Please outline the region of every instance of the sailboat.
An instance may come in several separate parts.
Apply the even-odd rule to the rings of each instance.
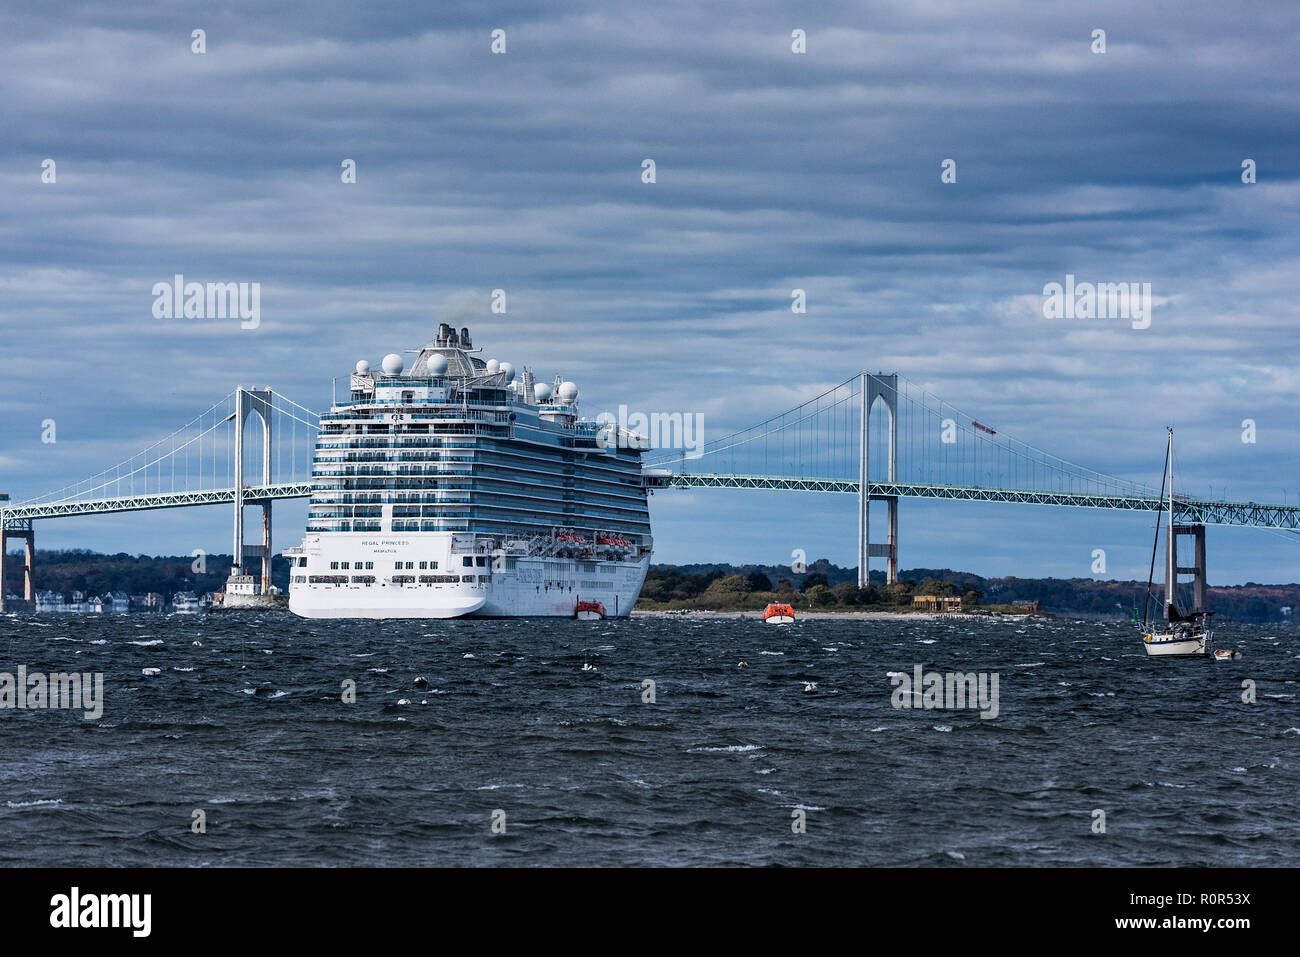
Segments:
[[[1157,627],[1158,618],[1153,621],[1146,617],[1150,604],[1155,562],[1161,521],[1157,519],[1147,591],[1143,612],[1143,643],[1147,656],[1178,657],[1204,657],[1212,651],[1212,636],[1207,623],[1210,613],[1200,609],[1184,615],[1178,608],[1175,601],[1177,577],[1176,539],[1174,526],[1172,428],[1169,428],[1165,468],[1162,478],[1161,498],[1167,504],[1166,573],[1164,594],[1165,622],[1163,629]]]

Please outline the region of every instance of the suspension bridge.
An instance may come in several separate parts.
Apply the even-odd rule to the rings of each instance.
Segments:
[[[1011,503],[1148,512],[1162,508],[1159,492],[1146,484],[1112,476],[1060,458],[987,425],[899,375],[861,372],[795,407],[752,426],[687,448],[680,413],[648,415],[652,448],[644,455],[648,489],[719,488],[848,493],[858,495],[858,583],[866,585],[870,559],[884,558],[889,582],[898,579],[898,500],[912,498]],[[0,497],[0,555],[12,538],[24,541],[23,603],[34,600],[34,524],[38,520],[111,513],[224,504],[233,506],[233,576],[259,563],[263,590],[270,583],[272,502],[311,497],[312,463],[319,426],[317,414],[270,388],[248,389],[237,388],[184,425],[112,467],[86,479],[45,494],[10,503]],[[1204,526],[1212,524],[1300,530],[1300,506],[1174,496],[1176,534],[1197,536],[1197,566],[1177,570],[1197,577],[1198,590],[1204,587]],[[255,476],[245,470],[248,418],[260,421],[260,466]],[[245,544],[244,509],[262,510],[260,543]],[[884,541],[872,542],[870,503],[885,503]],[[8,591],[0,566],[0,611]]]

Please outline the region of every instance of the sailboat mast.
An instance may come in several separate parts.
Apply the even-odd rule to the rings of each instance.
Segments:
[[[1167,445],[1166,461],[1162,469],[1162,485],[1158,499],[1161,503],[1154,525],[1153,544],[1149,568],[1148,581],[1144,597],[1142,617],[1142,626],[1144,630],[1149,628],[1151,619],[1148,614],[1154,576],[1154,565],[1156,561],[1164,499],[1167,483],[1170,459],[1170,449]]]
[[[1170,427],[1168,439],[1168,507],[1166,590],[1166,618],[1172,621],[1176,580],[1176,539],[1174,529],[1173,463],[1172,452],[1173,429]]]

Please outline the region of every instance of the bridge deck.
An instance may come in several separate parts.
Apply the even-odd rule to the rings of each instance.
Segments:
[[[907,483],[870,483],[869,494],[873,499],[920,498],[1046,505],[1133,511],[1156,511],[1163,505],[1158,496],[1083,493]],[[31,520],[93,514],[230,503],[234,502],[234,488],[201,491],[162,493],[103,499],[0,507],[5,527],[16,527]],[[1174,498],[1177,519],[1183,523],[1300,529],[1300,506]],[[645,476],[645,485],[651,489],[686,488],[725,488],[858,493],[856,480],[820,478],[793,478],[757,475],[679,473],[665,476]],[[245,503],[309,497],[312,491],[311,483],[288,483],[244,488]]]
[[[82,515],[217,504],[234,504],[234,488],[209,490],[145,494],[133,496],[0,507],[6,527],[14,521]],[[253,504],[268,500],[310,497],[312,486],[309,482],[244,487],[244,503]]]
[[[869,494],[874,500],[901,497],[1048,505],[1119,510],[1157,511],[1164,503],[1158,496],[1083,493],[944,485],[897,483],[870,483]],[[1300,506],[1174,498],[1177,521],[1187,524],[1207,524],[1300,529]],[[646,476],[646,486],[652,488],[731,488],[858,493],[859,487],[857,480],[810,478],[787,478],[778,476],[680,473],[667,476]]]

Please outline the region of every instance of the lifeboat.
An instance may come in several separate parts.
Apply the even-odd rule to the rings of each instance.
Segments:
[[[579,601],[576,606],[575,611],[575,618],[578,620],[598,620],[606,618],[606,612],[602,603],[598,601]]]
[[[771,624],[786,624],[793,623],[795,619],[794,611],[791,605],[774,603],[767,606],[763,613],[762,617],[765,622]]]

